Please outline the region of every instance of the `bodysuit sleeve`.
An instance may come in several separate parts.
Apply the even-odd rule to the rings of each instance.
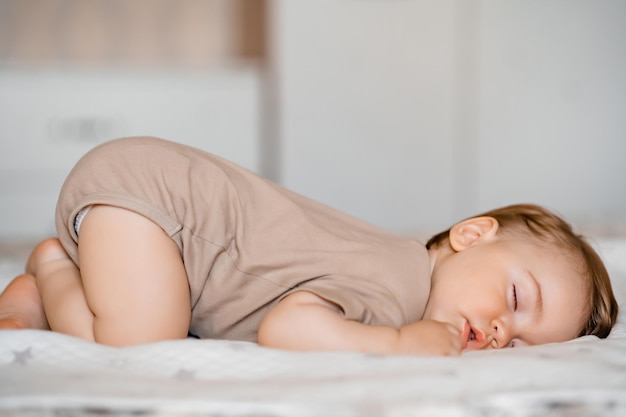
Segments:
[[[285,296],[297,291],[308,291],[338,306],[345,319],[372,325],[383,325],[398,328],[410,322],[401,306],[397,296],[389,289],[379,283],[365,280],[356,281],[348,277],[324,276],[302,283],[288,292]]]

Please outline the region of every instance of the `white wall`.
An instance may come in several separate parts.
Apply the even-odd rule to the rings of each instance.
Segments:
[[[473,179],[476,205],[483,208],[523,199],[537,201],[554,207],[580,222],[614,222],[626,219],[626,195],[624,186],[626,178],[626,46],[626,2],[621,0],[602,0],[590,1],[552,0],[548,1],[484,1],[480,18],[480,54],[477,135],[480,139],[475,158],[477,162]]]
[[[619,0],[486,0],[394,1],[330,0],[300,1],[276,0],[273,16],[274,64],[278,82],[283,181],[287,186],[394,231],[436,230],[458,219],[495,206],[525,201],[547,205],[577,223],[626,221],[626,193],[621,192],[626,174],[626,140],[626,2]]]
[[[461,217],[499,205],[528,200],[547,205],[579,223],[626,224],[626,194],[624,190],[626,144],[626,1],[620,0],[275,0],[270,2],[269,73],[256,66],[239,66],[201,73],[89,70],[81,71],[0,69],[0,239],[53,233],[52,210],[61,181],[78,156],[105,137],[132,134],[155,134],[209,149],[278,180],[290,188],[393,231],[406,232],[439,230]]]
[[[451,157],[453,134],[454,23],[454,2],[450,1],[302,1],[294,2],[286,0],[277,2],[273,25],[279,86],[280,131],[282,144],[282,180],[286,186],[389,229],[407,231],[430,225],[432,221],[450,218],[454,210],[451,190],[454,172]]]

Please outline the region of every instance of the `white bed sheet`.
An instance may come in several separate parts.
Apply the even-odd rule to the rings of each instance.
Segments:
[[[263,348],[249,343],[188,339],[124,348],[109,348],[51,332],[29,330],[0,332],[0,415],[19,416],[145,415],[150,416],[418,416],[626,416],[626,247],[626,239],[602,239],[598,246],[610,270],[622,310],[616,327],[607,340],[585,337],[565,343],[497,351],[468,353],[459,358],[377,356],[354,353],[295,353]]]

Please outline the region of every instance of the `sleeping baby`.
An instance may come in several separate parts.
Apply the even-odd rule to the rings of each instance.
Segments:
[[[156,138],[138,137],[110,141],[93,149],[79,161],[63,184],[56,210],[57,238],[45,239],[32,252],[24,273],[15,278],[0,296],[0,328],[49,329],[107,345],[122,346],[193,336],[205,338],[253,341],[268,347],[295,350],[361,351],[382,354],[434,355],[458,355],[465,350],[515,347],[566,341],[582,335],[608,336],[616,320],[618,308],[606,270],[599,256],[564,220],[544,208],[528,204],[506,206],[461,221],[430,239],[426,244],[392,234],[288,190],[224,159],[194,148]]]

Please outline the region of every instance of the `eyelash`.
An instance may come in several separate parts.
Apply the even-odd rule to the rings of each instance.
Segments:
[[[514,311],[517,311],[518,305],[517,294],[516,290],[516,286],[514,284],[513,286],[513,293],[514,307]]]

